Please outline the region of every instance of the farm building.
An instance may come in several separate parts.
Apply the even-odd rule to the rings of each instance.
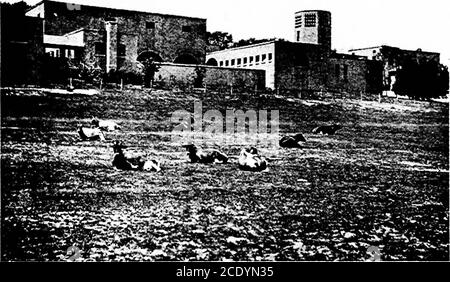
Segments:
[[[87,63],[97,62],[101,68],[108,72],[113,69],[117,69],[126,61],[141,61],[150,57],[157,61],[190,64],[200,64],[204,62],[206,50],[206,19],[170,15],[73,4],[44,0],[31,8],[26,12],[26,16],[43,19],[43,27],[45,52],[51,56],[58,57],[75,58]]]
[[[297,12],[295,16],[295,30],[296,42],[290,42],[282,40],[277,40],[240,47],[227,49],[210,53],[206,57],[208,65],[216,65],[222,67],[227,67],[266,70],[266,88],[277,89],[284,91],[308,91],[319,92],[324,91],[354,93],[369,92],[378,92],[381,84],[380,64],[361,56],[342,54],[337,53],[331,50],[331,13],[324,11],[313,11],[309,10]]]

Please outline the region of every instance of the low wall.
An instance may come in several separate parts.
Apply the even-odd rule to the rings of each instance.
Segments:
[[[201,88],[206,88],[211,90],[232,89],[238,91],[253,90],[257,89],[261,90],[265,88],[265,70],[256,70],[218,67],[201,65],[191,65],[167,63],[160,63],[160,67],[154,78],[155,87],[169,89],[178,88],[182,89]]]

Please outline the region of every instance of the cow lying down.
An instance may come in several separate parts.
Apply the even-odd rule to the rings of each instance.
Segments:
[[[156,160],[146,160],[141,157],[130,158],[125,156],[122,149],[126,148],[125,146],[116,141],[113,146],[114,154],[115,152],[114,158],[112,164],[117,169],[123,170],[146,171],[155,171],[157,172],[161,171],[160,162]]]
[[[252,147],[250,148],[246,148],[242,149],[238,160],[239,167],[241,170],[252,171],[268,171],[268,169],[267,160],[263,157],[259,155],[256,148]]]
[[[111,131],[120,130],[120,126],[116,123],[111,121],[106,121],[98,120],[97,118],[93,118],[91,122],[92,126],[96,127],[104,131]]]
[[[187,149],[189,159],[193,163],[227,163],[228,161],[228,156],[221,152],[217,150],[204,151],[200,149],[196,146],[192,144],[188,144],[190,145],[183,145],[183,147]]]
[[[280,147],[289,148],[301,148],[301,146],[299,142],[306,142],[306,140],[304,136],[300,133],[299,133],[292,136],[286,136],[281,138],[279,142]]]
[[[105,138],[103,132],[98,128],[88,128],[80,126],[78,128],[78,133],[81,139],[85,141],[87,140],[92,141],[100,140],[101,141],[105,141]]]
[[[321,126],[317,127],[312,130],[312,133],[316,134],[333,135],[335,134],[337,130],[341,129],[342,127],[341,125],[333,124],[334,125],[329,125]]]

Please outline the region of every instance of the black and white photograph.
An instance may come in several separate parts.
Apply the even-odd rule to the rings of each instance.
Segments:
[[[222,266],[237,262],[359,262],[364,263],[449,261],[449,106],[450,22],[448,1],[358,0],[239,0],[127,0],[42,0],[0,0],[1,78],[1,262],[215,262]],[[277,274],[267,266],[222,269],[226,276],[262,277]],[[211,278],[222,273],[182,267],[170,276]]]

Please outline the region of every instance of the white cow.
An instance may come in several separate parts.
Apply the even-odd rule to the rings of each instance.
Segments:
[[[111,131],[120,130],[120,126],[116,123],[112,121],[106,121],[98,120],[97,118],[93,118],[91,122],[91,124],[95,127],[99,128],[104,131]]]

